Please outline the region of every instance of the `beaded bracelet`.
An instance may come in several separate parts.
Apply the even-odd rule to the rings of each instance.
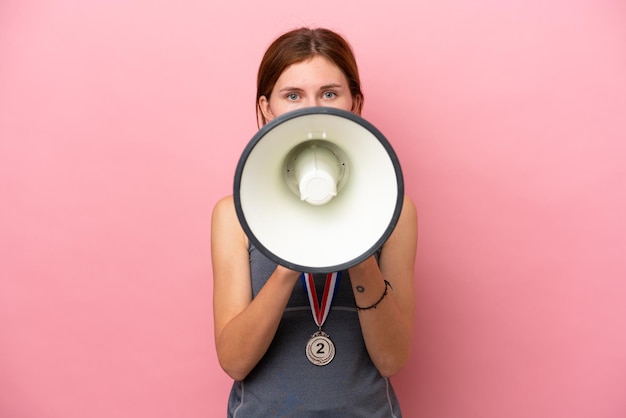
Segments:
[[[366,307],[360,307],[356,304],[356,310],[359,311],[374,309],[375,309],[380,302],[384,299],[388,292],[389,288],[393,290],[393,289],[390,283],[386,280],[384,280],[385,284],[385,288],[384,292],[378,301],[376,301],[373,305]]]

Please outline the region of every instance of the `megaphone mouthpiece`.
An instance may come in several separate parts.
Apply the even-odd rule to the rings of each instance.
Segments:
[[[314,143],[301,150],[295,158],[295,175],[301,200],[314,205],[320,205],[328,203],[331,199],[337,195],[337,187],[340,175],[339,162],[334,154],[326,147]]]

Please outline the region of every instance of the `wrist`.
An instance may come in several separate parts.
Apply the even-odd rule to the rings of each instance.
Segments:
[[[356,305],[356,310],[359,311],[364,311],[377,308],[377,307],[383,300],[387,295],[389,291],[389,290],[393,290],[390,283],[386,280],[384,280],[385,286],[384,290],[382,294],[378,300],[370,305],[366,306],[362,306]]]

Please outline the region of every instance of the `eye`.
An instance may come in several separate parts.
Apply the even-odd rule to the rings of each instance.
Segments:
[[[337,93],[333,91],[327,91],[323,93],[323,98],[326,99],[331,99],[336,97],[337,95]]]
[[[299,95],[296,93],[290,93],[286,95],[287,100],[291,101],[295,101],[299,99]]]

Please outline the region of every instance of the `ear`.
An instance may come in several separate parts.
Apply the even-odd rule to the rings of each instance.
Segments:
[[[269,101],[266,96],[261,96],[259,99],[259,107],[261,111],[262,115],[266,122],[267,122],[271,121],[274,117],[273,113],[271,109]]]

